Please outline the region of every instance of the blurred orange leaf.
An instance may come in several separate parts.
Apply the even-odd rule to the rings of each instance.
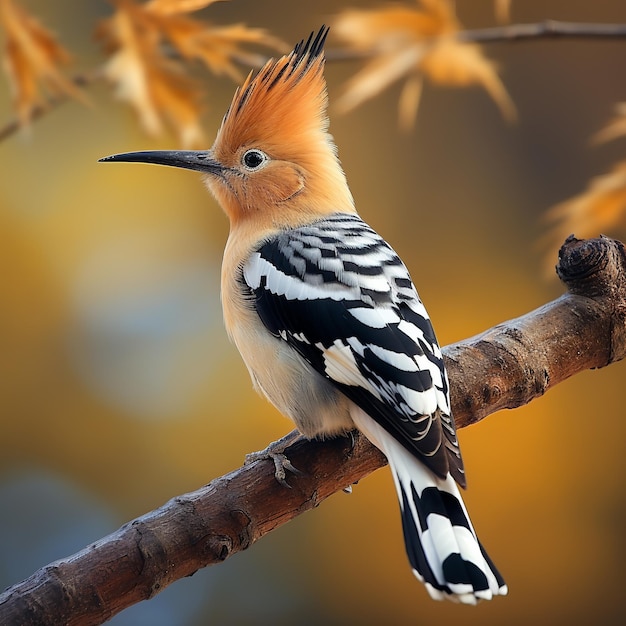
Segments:
[[[0,22],[6,33],[6,42],[3,54],[3,61],[14,95],[14,100],[20,122],[23,126],[28,123],[36,107],[45,105],[45,98],[42,94],[42,88],[53,96],[65,95],[85,101],[81,90],[59,71],[59,66],[69,61],[69,54],[57,41],[54,35],[12,0],[0,0]]]
[[[234,80],[239,82],[244,77],[236,65],[235,61],[251,66],[260,66],[268,57],[247,52],[239,47],[243,43],[262,45],[285,52],[285,46],[281,41],[271,36],[261,29],[249,28],[241,24],[236,24],[222,27],[210,26],[187,18],[180,17],[162,22],[162,31],[181,56],[189,60],[198,60],[217,75],[226,74]]]
[[[103,41],[109,57],[104,69],[105,76],[115,85],[117,96],[133,106],[145,130],[151,134],[161,134],[166,121],[175,129],[183,146],[197,146],[205,142],[199,121],[201,110],[201,92],[195,81],[191,79],[181,59],[199,61],[216,74],[226,74],[235,79],[242,78],[234,61],[245,62],[258,61],[258,57],[241,49],[241,44],[255,44],[276,48],[281,46],[280,42],[259,29],[250,29],[242,25],[218,27],[182,14],[191,12],[208,6],[218,0],[153,0],[140,4],[133,0],[114,0],[116,10],[112,17],[102,21],[97,30],[97,36]]]
[[[511,16],[511,4],[512,0],[495,0],[495,12],[496,18],[499,23],[506,23],[510,22]]]
[[[605,127],[595,134],[592,140],[595,143],[601,143],[610,141],[626,134],[626,102],[615,104],[615,116]]]
[[[550,247],[551,251],[562,243],[565,238],[572,233],[581,238],[596,236],[605,232],[619,222],[626,212],[626,161],[622,161],[616,165],[610,173],[593,178],[584,192],[549,209],[546,215],[546,220],[555,224],[544,238],[542,243]]]
[[[203,141],[203,134],[199,124],[200,106],[199,92],[192,80],[185,76],[180,65],[164,56],[160,49],[161,34],[145,8],[127,0],[117,0],[118,8],[112,17],[100,23],[97,34],[104,42],[111,55],[104,68],[104,74],[115,86],[117,96],[133,106],[144,129],[150,134],[157,135],[163,131],[164,120],[169,121],[176,131],[182,144],[186,146],[197,146]]]
[[[411,127],[417,110],[423,77],[441,85],[459,87],[477,84],[485,88],[497,104],[505,118],[511,120],[516,118],[515,108],[498,76],[494,64],[484,57],[481,48],[476,44],[461,41],[456,38],[460,28],[452,3],[447,0],[416,0],[417,7],[396,5],[374,10],[347,10],[337,16],[333,30],[354,52],[373,55],[373,59],[347,83],[346,89],[338,102],[339,109],[346,112],[376,95],[395,81],[404,77],[408,80],[400,101],[400,122],[403,128]]]
[[[608,234],[626,215],[626,161],[622,161],[614,166],[610,173],[601,175],[592,179],[584,192],[550,208],[546,213],[545,220],[552,225],[540,242],[550,256],[569,234],[574,234],[580,238],[597,236],[601,234]],[[617,103],[615,107],[615,117],[591,139],[595,143],[602,143],[626,135],[626,103]]]
[[[196,11],[205,8],[214,3],[222,0],[150,0],[145,6],[147,10],[164,15],[170,15]]]

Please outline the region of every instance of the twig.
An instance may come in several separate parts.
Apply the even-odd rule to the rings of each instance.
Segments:
[[[64,93],[53,96],[49,96],[44,103],[38,105],[33,108],[30,114],[29,121],[32,122],[37,120],[70,99],[69,95]],[[101,78],[102,74],[101,68],[88,73],[77,74],[70,79],[75,86],[82,88],[87,87]],[[0,142],[1,142],[19,131],[23,126],[22,122],[17,118],[10,121],[0,128]]]
[[[609,24],[565,22],[552,20],[546,20],[538,23],[504,25],[490,28],[460,31],[457,36],[460,40],[478,43],[492,43],[553,38],[590,39],[626,38],[626,24]]]
[[[384,464],[386,459],[358,434],[351,438],[340,438],[322,443],[301,439],[287,450],[291,461],[304,473],[290,478],[291,489],[284,489],[273,477],[273,462],[259,461],[243,467],[194,492],[174,498],[164,506],[133,521],[76,554],[46,566],[0,595],[0,623],[4,626],[88,625],[101,623],[132,604],[150,598],[172,582],[210,564],[217,563],[246,548],[272,530],[316,506],[332,494],[357,481]],[[459,427],[475,422],[498,409],[523,405],[559,382],[585,369],[603,367],[626,356],[626,257],[622,243],[605,238],[582,241],[570,237],[561,250],[558,273],[569,290],[564,296],[526,315],[493,328],[483,334],[443,349],[451,380],[453,410]]]
[[[457,33],[456,37],[463,42],[482,43],[491,43],[514,42],[543,39],[567,38],[572,39],[626,39],[626,24],[602,24],[565,22],[550,20],[537,23],[505,25],[481,29],[464,30]],[[328,61],[356,61],[370,58],[376,54],[375,52],[361,52],[337,48],[326,50],[325,56]]]

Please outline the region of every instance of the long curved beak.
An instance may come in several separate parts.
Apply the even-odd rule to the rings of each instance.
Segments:
[[[177,151],[141,151],[116,154],[99,159],[99,162],[136,162],[163,165],[198,171],[210,174],[218,174],[225,169],[221,164],[213,159],[212,154],[208,151]]]

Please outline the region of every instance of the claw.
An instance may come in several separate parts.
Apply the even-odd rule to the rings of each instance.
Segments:
[[[281,453],[276,453],[270,455],[270,456],[274,462],[275,470],[274,474],[277,481],[286,488],[292,488],[286,481],[286,471],[288,471],[295,475],[300,475],[303,473],[295,467],[288,458],[287,456]]]
[[[265,460],[272,459],[275,469],[274,474],[275,478],[282,486],[290,489],[291,487],[286,480],[286,471],[296,475],[303,475],[302,471],[295,467],[284,453],[284,450],[292,444],[300,435],[295,431],[282,439],[272,443],[264,450],[247,454],[245,458],[244,464],[248,464],[260,460]]]

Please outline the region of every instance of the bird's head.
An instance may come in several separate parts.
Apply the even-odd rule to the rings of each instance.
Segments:
[[[248,219],[268,221],[275,225],[305,222],[313,215],[354,211],[352,199],[328,129],[326,84],[323,75],[324,62],[323,47],[329,29],[324,27],[316,35],[298,44],[290,54],[267,62],[256,75],[250,74],[242,86],[237,89],[211,149],[204,151],[152,151],[125,153],[106,157],[101,161],[145,162],[195,170],[205,174],[206,183],[233,223]]]

